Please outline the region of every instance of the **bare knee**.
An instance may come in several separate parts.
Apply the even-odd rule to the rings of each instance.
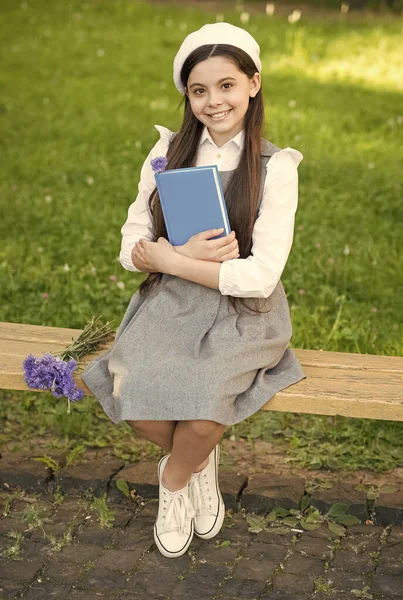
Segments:
[[[140,434],[143,433],[148,432],[152,428],[152,424],[148,421],[140,420],[128,420],[127,423]]]
[[[201,437],[207,437],[217,432],[221,429],[223,434],[224,433],[226,426],[217,422],[209,420],[192,420],[188,422],[190,427],[192,428],[193,433]]]
[[[128,420],[127,423],[134,429],[139,433],[142,434],[146,433],[153,432],[165,431],[169,425],[172,429],[177,422],[150,420]]]

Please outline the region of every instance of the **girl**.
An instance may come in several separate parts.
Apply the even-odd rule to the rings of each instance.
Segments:
[[[280,278],[291,250],[298,197],[298,166],[304,155],[289,147],[281,149],[263,138],[264,110],[260,72],[259,46],[247,30],[222,22],[206,25],[186,37],[174,59],[174,84],[185,99],[183,122],[177,134],[157,125],[160,136],[142,166],[137,199],[129,208],[127,220],[122,228],[121,264],[126,270],[149,273],[132,297],[111,348],[88,365],[82,377],[114,423],[126,420],[139,434],[169,451],[158,463],[159,505],[153,537],[160,552],[168,557],[182,556],[187,550],[194,534],[206,540],[215,536],[221,528],[226,511],[218,483],[219,444],[226,427],[239,422],[258,411],[274,394],[306,377],[289,343],[292,331],[287,298]],[[219,229],[200,232],[182,246],[174,247],[169,243],[151,163],[152,159],[163,156],[168,159],[167,169],[217,164],[233,231],[224,237]]]

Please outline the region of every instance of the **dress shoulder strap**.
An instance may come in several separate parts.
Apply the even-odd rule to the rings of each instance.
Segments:
[[[261,155],[264,156],[270,157],[277,152],[279,152],[281,149],[268,140],[264,138],[262,138],[262,146]]]

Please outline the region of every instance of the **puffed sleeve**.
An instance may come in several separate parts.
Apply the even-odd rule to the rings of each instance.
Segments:
[[[153,170],[150,163],[156,156],[166,156],[170,140],[174,137],[175,133],[163,126],[153,125],[160,132],[160,138],[151,149],[144,162],[140,174],[140,180],[138,186],[138,194],[135,201],[129,206],[128,211],[127,219],[121,229],[122,238],[119,259],[120,263],[126,270],[138,272],[131,259],[131,255],[134,244],[141,238],[153,241],[152,222],[152,216],[148,204],[149,197],[156,184]]]
[[[224,295],[230,295],[236,297],[251,297],[264,298],[269,297],[274,290],[284,269],[292,246],[294,230],[295,215],[298,203],[298,166],[303,158],[302,153],[292,148],[288,147],[277,152],[271,157],[266,166],[266,175],[262,200],[252,234],[252,244],[251,255],[244,259],[232,259],[222,263],[219,274],[219,291]]]

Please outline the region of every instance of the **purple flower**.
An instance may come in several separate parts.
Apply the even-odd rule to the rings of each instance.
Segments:
[[[68,400],[73,402],[83,399],[84,395],[84,391],[77,387],[72,374],[77,364],[73,358],[66,361],[45,352],[42,358],[29,354],[23,362],[25,381],[30,388],[48,390],[56,397],[67,396]]]
[[[162,156],[155,158],[151,160],[151,166],[154,172],[154,173],[158,173],[164,171],[168,163],[168,161],[166,157]]]

